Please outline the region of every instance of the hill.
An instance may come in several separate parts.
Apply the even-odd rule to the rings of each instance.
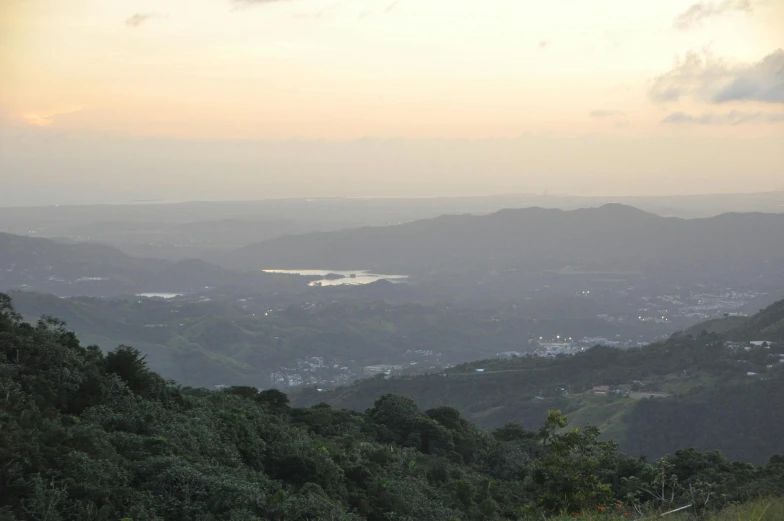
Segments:
[[[0,290],[19,289],[50,292],[61,296],[84,295],[114,295],[148,291],[163,292],[183,292],[203,289],[207,286],[240,286],[248,288],[278,290],[289,288],[303,288],[307,279],[293,276],[284,276],[255,272],[238,272],[197,260],[188,260],[177,262],[138,258],[128,255],[113,247],[101,244],[83,243],[65,243],[53,240],[0,233]]]
[[[695,512],[718,509],[735,503],[784,494],[784,458],[777,457],[761,467],[728,460],[720,454],[681,450],[653,464],[621,454],[613,443],[599,441],[596,428],[558,433],[568,421],[556,410],[543,417],[538,432],[510,425],[491,433],[480,431],[449,407],[421,410],[411,401],[395,395],[381,396],[365,414],[340,411],[324,405],[306,409],[290,407],[283,393],[239,386],[220,391],[181,388],[150,371],[139,351],[125,346],[104,354],[97,347],[85,347],[54,318],[33,325],[22,322],[5,295],[0,297],[0,514],[6,520],[127,520],[302,521],[313,520],[356,521],[531,520],[559,514],[637,518],[691,504]],[[779,514],[781,503],[755,501],[741,511],[760,514],[757,519],[768,521],[761,509]],[[667,496],[653,500],[644,490],[662,487]]]
[[[2,252],[2,266],[5,271],[15,268],[32,275],[40,272],[57,270],[52,275],[69,277],[90,276],[98,277],[119,274],[128,274],[140,271],[157,269],[167,264],[163,261],[152,259],[141,259],[130,256],[113,247],[101,244],[77,242],[69,243],[50,239],[22,236],[5,233],[0,233],[0,252]]]
[[[625,450],[635,455],[659,456],[682,446],[694,446],[703,450],[719,449],[731,456],[758,462],[784,450],[784,422],[771,418],[771,411],[784,409],[784,363],[780,362],[784,347],[784,304],[784,300],[745,320],[727,333],[675,334],[671,339],[645,347],[626,350],[597,346],[571,357],[546,357],[526,356],[509,360],[493,359],[463,365],[431,375],[370,379],[322,393],[311,389],[294,396],[295,402],[303,405],[324,402],[337,407],[364,411],[376,396],[391,393],[409,397],[423,407],[452,406],[484,428],[496,428],[513,421],[531,428],[548,409],[559,409],[569,413],[577,426],[598,425]],[[741,347],[762,339],[776,343],[770,347]],[[596,393],[593,388],[607,386]]]
[[[535,273],[559,271],[564,273],[609,272],[663,274],[704,280],[720,274],[775,273],[781,278],[784,255],[784,214],[728,214],[702,219],[665,218],[623,205],[611,204],[600,207],[567,211],[538,208],[510,209],[483,216],[463,215],[445,216],[393,226],[373,227],[282,237],[236,250],[216,260],[232,267],[366,269],[415,275],[468,273],[475,274],[493,270]]]
[[[752,317],[746,320],[737,327],[728,332],[727,335],[731,340],[742,340],[746,338],[756,340],[770,340],[780,342],[784,341],[784,301],[780,301],[768,307]]]

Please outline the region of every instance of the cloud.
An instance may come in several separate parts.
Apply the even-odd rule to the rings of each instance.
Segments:
[[[623,111],[615,110],[594,110],[589,113],[589,117],[596,119],[610,120],[613,124],[614,128],[619,128],[617,129],[625,128],[631,125],[630,121],[627,119],[626,115]]]
[[[57,116],[72,114],[83,111],[83,107],[75,106],[70,106],[50,111],[44,112],[29,113],[22,115],[22,119],[30,125],[38,127],[50,127],[54,122],[54,118]]]
[[[370,10],[364,11],[360,13],[359,18],[365,18],[372,15],[377,14],[388,14],[395,10],[400,3],[401,0],[394,0],[384,8],[379,10]]]
[[[700,2],[692,5],[685,11],[676,17],[673,21],[673,27],[680,30],[687,30],[699,26],[706,19],[719,16],[733,12],[743,12],[750,13],[754,10],[751,0],[725,0],[722,2]]]
[[[721,103],[731,101],[755,101],[767,103],[784,103],[784,50],[778,49],[758,62],[733,64],[719,58],[708,52],[698,53],[691,50],[684,59],[677,62],[674,69],[655,78],[649,91],[649,95],[655,102],[674,102],[683,97],[690,96],[712,103]]]
[[[661,123],[676,124],[724,125],[738,125],[750,123],[779,123],[784,122],[784,113],[775,113],[745,112],[734,110],[724,114],[705,113],[697,116],[682,112],[676,112],[669,115],[661,121]]]
[[[272,4],[277,3],[288,2],[291,0],[231,0],[231,4],[235,7],[231,11],[236,11],[255,6]]]
[[[383,11],[384,13],[388,13],[394,10],[399,4],[401,0],[394,0],[393,2],[386,7]]]
[[[784,103],[784,50],[780,49],[766,57],[758,63],[736,71],[735,76],[732,81],[717,93],[714,99],[719,103],[728,101],[745,100],[754,100],[773,103]]]
[[[294,18],[300,19],[315,20],[320,20],[327,17],[334,11],[335,11],[341,7],[341,4],[333,4],[335,5],[328,6],[318,11],[311,13],[299,13],[294,15]]]
[[[589,113],[590,117],[595,118],[613,118],[624,117],[625,113],[621,111],[613,110],[595,110]]]
[[[264,4],[277,3],[285,1],[290,1],[288,0],[233,0],[234,4],[251,6],[249,5],[260,5]]]
[[[159,16],[155,13],[148,13],[144,14],[140,13],[137,13],[126,20],[125,25],[132,28],[137,28],[149,21]]]

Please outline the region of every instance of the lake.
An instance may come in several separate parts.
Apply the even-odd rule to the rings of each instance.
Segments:
[[[270,273],[295,274],[305,276],[310,276],[325,277],[331,274],[343,276],[340,278],[325,278],[313,281],[308,284],[311,286],[333,286],[346,284],[347,285],[359,285],[372,283],[381,280],[386,280],[392,282],[403,282],[409,277],[405,275],[398,275],[380,274],[372,273],[366,270],[335,270],[313,269],[290,270],[278,269],[266,269],[265,272]]]
[[[140,293],[135,295],[135,296],[151,298],[160,298],[169,299],[177,297],[183,295],[180,293]]]

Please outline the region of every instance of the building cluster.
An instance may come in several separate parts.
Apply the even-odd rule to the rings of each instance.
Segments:
[[[724,315],[731,316],[745,316],[741,309],[757,298],[764,295],[764,293],[752,291],[737,291],[729,289],[723,292],[711,293],[691,293],[689,297],[681,300],[676,297],[666,295],[659,297],[671,315],[690,318],[705,319],[720,317]]]
[[[362,368],[363,376],[373,376],[381,374],[388,375],[399,374],[404,369],[404,365],[395,365],[384,364],[378,365],[366,366]]]
[[[315,356],[296,361],[296,367],[282,367],[275,371],[270,373],[270,379],[276,386],[291,387],[305,385],[341,385],[349,383],[356,378],[356,374],[349,367],[334,360],[328,360],[323,357]]]
[[[585,349],[585,348],[577,346],[576,344],[570,341],[571,342],[539,342],[538,345],[534,351],[535,354],[539,356],[551,357],[559,355],[573,355]]]
[[[764,340],[755,340],[753,341],[728,341],[724,343],[725,347],[733,351],[738,351],[742,350],[747,352],[753,349],[758,348],[771,348],[777,345],[777,343],[772,341]]]
[[[661,324],[668,324],[677,319],[681,321],[687,319],[692,322],[696,320],[703,320],[725,316],[747,316],[743,309],[755,300],[765,294],[753,291],[738,291],[727,289],[722,291],[713,293],[696,290],[690,292],[686,295],[676,295],[640,296],[638,306],[633,314],[605,313],[597,314],[596,317],[609,323],[618,323],[639,322]]]

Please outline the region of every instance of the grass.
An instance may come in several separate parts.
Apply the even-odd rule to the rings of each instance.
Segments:
[[[705,518],[708,521],[769,521],[784,520],[784,499],[779,498],[777,499],[760,500],[736,506],[730,507],[721,512],[709,516]]]
[[[569,421],[569,427],[579,427],[583,428],[588,425],[592,425],[598,427],[601,431],[603,435],[603,439],[613,439],[617,432],[624,432],[623,416],[629,409],[635,405],[634,401],[622,398],[612,402],[606,402],[606,398],[603,397],[604,404],[598,405],[588,405],[573,411],[567,413],[566,415]]]
[[[635,405],[636,401],[622,397],[612,399],[605,395],[597,395],[589,392],[570,396],[574,401],[574,409],[566,410],[565,414],[569,421],[567,429],[576,427],[583,428],[589,425],[598,427],[602,433],[601,439],[620,442],[625,438],[627,426],[624,421],[625,416]]]
[[[577,519],[581,521],[607,521],[619,519],[636,520],[634,521],[660,519],[668,521],[784,521],[784,498],[774,498],[751,501],[743,504],[730,506],[718,512],[711,512],[697,516],[690,513],[677,513],[661,517],[651,516],[642,518],[634,514],[627,516],[603,513],[582,513],[577,517],[573,515],[564,515],[551,518],[547,521],[573,521]]]

